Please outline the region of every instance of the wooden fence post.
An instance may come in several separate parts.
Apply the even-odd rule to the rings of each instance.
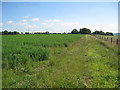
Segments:
[[[112,37],[111,39],[111,44],[112,42]]]
[[[107,36],[107,42],[109,38]]]
[[[116,44],[118,44],[119,40],[118,42],[118,38],[116,41]]]
[[[106,37],[104,37],[104,41],[106,41]]]
[[[106,42],[106,38],[105,36],[105,40]]]

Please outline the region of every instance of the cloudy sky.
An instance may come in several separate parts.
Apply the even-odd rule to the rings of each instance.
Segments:
[[[91,31],[100,30],[102,30],[106,32],[109,31],[114,33],[118,32],[118,3],[116,2],[3,2],[2,5],[2,23],[0,23],[0,25],[2,25],[3,30],[13,31],[26,32],[24,31],[35,32],[43,32],[47,31],[52,32],[71,32],[71,30],[75,28],[79,30],[80,28],[84,28],[85,27],[91,29]]]

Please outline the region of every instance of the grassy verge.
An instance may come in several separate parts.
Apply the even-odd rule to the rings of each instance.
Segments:
[[[117,88],[118,86],[118,54],[116,50],[113,49],[115,48],[110,47],[102,41],[97,39],[97,38],[87,35],[86,35],[79,40],[78,41],[71,44],[67,47],[48,48],[50,52],[49,58],[50,59],[45,61],[39,62],[40,61],[34,62],[28,61],[26,66],[24,68],[23,65],[18,69],[7,69],[9,68],[3,69],[3,87],[16,88]]]

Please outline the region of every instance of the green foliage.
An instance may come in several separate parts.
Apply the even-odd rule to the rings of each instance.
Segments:
[[[113,33],[111,32],[106,32],[106,33],[102,31],[95,31],[91,34],[103,35],[106,35],[113,36]]]
[[[113,33],[111,32],[106,32],[106,36],[107,35],[113,36]]]
[[[93,32],[91,33],[93,34],[100,34],[100,31],[95,31]]]
[[[3,36],[3,50],[2,55],[3,61],[2,65],[4,69],[6,67],[11,68],[15,68],[17,66],[25,64],[30,60],[35,61],[39,61],[48,60],[49,58],[49,52],[47,48],[54,47],[66,47],[71,43],[76,40],[79,39],[80,36],[71,35],[67,36],[69,35],[20,35],[14,36],[11,35],[7,36]]]
[[[29,34],[29,32],[25,32],[25,34]]]
[[[80,34],[91,34],[91,30],[86,28],[81,28],[83,29],[80,29],[79,33],[80,31]]]
[[[4,64],[3,71],[3,80],[2,85],[3,83],[3,88],[118,88],[118,56],[119,52],[116,51],[112,48],[108,46],[103,41],[99,40],[98,40],[90,35],[68,34],[70,35],[66,34],[58,35],[60,34],[52,35],[48,34],[42,35],[7,35],[3,36],[3,66]],[[80,39],[81,37],[81,40],[77,40]]]
[[[72,34],[78,34],[79,33],[77,29],[73,29],[71,33]]]
[[[16,35],[20,33],[16,31],[10,32],[9,30],[9,32],[6,30],[1,33],[4,35]]]

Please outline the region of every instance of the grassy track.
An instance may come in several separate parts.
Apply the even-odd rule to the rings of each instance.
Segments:
[[[60,88],[113,88],[118,87],[118,79],[117,81],[118,75],[118,56],[117,51],[116,51],[112,48],[106,45],[106,44],[94,37],[92,36],[86,35],[76,42],[73,43],[67,47],[63,48],[57,48],[55,49],[62,50],[60,54],[55,54],[53,52],[52,48],[48,48],[50,49],[52,54],[50,56],[51,60],[39,62],[34,63],[32,68],[29,68],[30,70],[29,74],[28,72],[17,72],[11,69],[12,70],[5,70],[3,68],[3,75],[4,77],[3,79],[4,83],[4,87],[27,88],[46,88],[50,87],[55,88],[55,87]],[[10,83],[5,84],[7,81],[9,76],[12,76],[10,80],[14,79],[12,80],[15,81]],[[8,74],[5,72],[9,72],[9,75],[6,75]],[[5,78],[7,78],[7,79],[4,79]]]

